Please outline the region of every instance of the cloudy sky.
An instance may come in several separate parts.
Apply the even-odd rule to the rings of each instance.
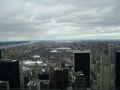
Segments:
[[[120,0],[0,0],[0,41],[19,40],[63,40],[82,39],[120,39]]]

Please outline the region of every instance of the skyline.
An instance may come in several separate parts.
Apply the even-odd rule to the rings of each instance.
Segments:
[[[119,15],[120,15],[119,11],[120,5],[120,1],[116,0],[83,0],[60,0],[62,1],[56,0],[11,0],[1,0],[0,7],[0,13],[1,11],[0,18],[0,41],[25,40],[66,40],[87,39],[120,39],[120,19]]]

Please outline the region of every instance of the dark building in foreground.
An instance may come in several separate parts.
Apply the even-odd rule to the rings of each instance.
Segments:
[[[63,68],[63,72],[64,80],[64,89],[67,89],[68,88],[68,84],[69,80],[68,82],[69,78],[68,75],[69,77],[69,69],[67,68]]]
[[[20,62],[16,60],[0,60],[0,81],[8,81],[9,82],[9,86],[10,90],[15,90],[16,89],[23,90],[24,88],[24,80],[22,74],[22,70],[20,64]]]
[[[55,68],[54,73],[53,71],[53,76],[50,80],[50,87],[51,89],[62,90],[67,89],[68,85],[68,69],[66,68]]]
[[[82,71],[85,78],[86,83],[86,87],[90,87],[90,51],[75,51],[74,54],[74,68],[75,72],[81,72]]]
[[[120,90],[120,56],[120,52],[116,52],[116,71],[115,74],[116,72],[115,76],[116,74],[115,78],[116,76],[115,81],[116,88],[119,88],[119,90]]]
[[[2,58],[2,54],[0,49],[0,60]]]

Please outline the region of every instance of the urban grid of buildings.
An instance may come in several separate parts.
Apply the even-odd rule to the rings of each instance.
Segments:
[[[22,45],[18,45],[0,49],[0,90],[119,90],[120,84],[120,42],[118,41],[82,41],[66,42],[60,41],[62,42],[50,41],[42,41],[40,42],[33,43]]]

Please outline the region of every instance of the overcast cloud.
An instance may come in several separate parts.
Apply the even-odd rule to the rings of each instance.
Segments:
[[[63,39],[61,40],[84,39],[120,39],[120,11],[119,13],[120,5],[120,0],[0,0],[0,41],[13,40],[46,40],[50,39],[54,40],[58,40]]]

